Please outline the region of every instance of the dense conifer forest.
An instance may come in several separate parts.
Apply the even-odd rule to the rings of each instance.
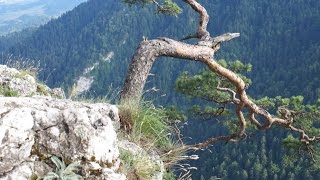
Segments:
[[[129,6],[117,0],[89,0],[57,19],[51,21],[35,30],[30,30],[0,38],[1,63],[6,63],[6,57],[24,57],[39,62],[39,75],[41,80],[52,86],[62,86],[67,90],[86,69],[98,63],[89,75],[95,78],[88,96],[104,96],[111,91],[118,91],[117,87],[121,87],[132,56],[139,42],[144,38],[152,38],[165,36],[175,39],[180,39],[191,33],[197,24],[197,15],[188,7],[181,2],[184,11],[176,17],[157,14],[152,6]],[[244,73],[252,82],[248,90],[253,98],[261,98],[267,96],[273,98],[277,96],[287,97],[302,95],[305,103],[319,103],[320,89],[320,2],[316,0],[290,0],[286,1],[276,0],[232,0],[226,1],[220,0],[200,1],[206,7],[211,18],[208,30],[215,36],[227,32],[241,32],[240,37],[223,45],[216,58],[231,61],[239,60],[252,65],[252,71]],[[199,169],[193,173],[193,179],[214,179],[218,177],[224,179],[320,179],[320,163],[312,161],[308,154],[298,152],[285,146],[282,140],[290,134],[279,127],[263,132],[251,131],[247,138],[238,143],[216,143],[207,150],[199,152],[200,160],[189,162]],[[201,101],[188,98],[181,93],[175,91],[175,81],[183,71],[187,71],[191,74],[195,74],[206,68],[198,64],[173,61],[161,59],[157,61],[148,80],[145,99],[154,100],[158,105],[169,106],[174,105],[185,111],[190,105]],[[226,117],[216,117],[208,119],[188,114],[189,118],[188,125],[184,125],[183,131],[186,142],[192,144],[211,136],[224,134],[229,130],[221,125]],[[148,90],[154,87],[160,91],[154,92]]]

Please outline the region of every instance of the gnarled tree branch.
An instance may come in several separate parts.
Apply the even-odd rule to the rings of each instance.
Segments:
[[[215,51],[211,48],[206,46],[192,45],[177,41],[167,38],[159,38],[154,40],[142,41],[137,49],[130,66],[128,74],[120,96],[122,100],[125,99],[131,99],[140,100],[142,93],[147,77],[154,62],[157,57],[162,56],[172,57],[191,60],[198,61],[202,58],[207,57],[213,57]]]
[[[198,27],[197,32],[196,32],[194,37],[197,37],[198,39],[205,40],[209,40],[210,38],[210,34],[207,30],[207,26],[209,21],[209,16],[205,8],[195,0],[183,0],[192,7],[192,9],[196,11],[200,16],[199,23]]]
[[[240,124],[240,128],[239,132],[225,136],[214,137],[210,138],[204,142],[195,145],[190,149],[201,149],[206,147],[212,143],[219,141],[233,141],[237,139],[241,139],[245,134],[246,126],[246,122],[243,110],[247,109],[249,113],[249,121],[259,129],[263,130],[272,127],[274,124],[282,126],[294,132],[300,133],[300,141],[308,144],[311,142],[320,141],[320,137],[309,137],[302,128],[300,129],[293,126],[294,117],[292,116],[291,111],[283,109],[283,114],[279,117],[272,116],[269,112],[255,104],[247,95],[245,90],[246,86],[245,82],[234,72],[222,66],[214,60],[213,56],[218,49],[221,42],[227,41],[239,36],[239,33],[228,33],[214,38],[210,37],[210,34],[207,30],[207,26],[209,19],[207,12],[196,0],[183,0],[188,4],[198,13],[200,14],[200,19],[197,31],[196,36],[201,41],[196,44],[189,44],[166,38],[160,38],[152,40],[146,40],[141,42],[134,55],[120,96],[122,100],[134,100],[139,101],[142,95],[144,86],[150,70],[156,58],[160,56],[164,56],[203,62],[213,72],[226,79],[232,83],[236,89],[234,90],[218,87],[218,90],[226,91],[232,94],[231,102],[233,102],[236,106],[235,112],[238,118]],[[261,124],[254,116],[259,116],[263,118],[265,123]]]

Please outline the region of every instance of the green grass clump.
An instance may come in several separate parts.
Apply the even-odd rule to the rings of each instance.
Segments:
[[[136,179],[134,178],[143,179],[152,179],[152,178],[156,173],[160,171],[160,167],[153,161],[146,156],[140,155],[133,155],[130,151],[124,150],[120,150],[120,158],[122,161],[122,171],[126,174],[128,179]]]
[[[151,147],[149,148],[155,147],[159,148],[169,146],[171,143],[171,139],[170,135],[172,130],[168,122],[168,118],[164,109],[160,108],[156,108],[153,104],[144,102],[140,105],[130,102],[120,104],[120,117],[122,125],[125,130],[129,132],[130,140],[144,147]]]
[[[15,97],[19,96],[19,93],[18,92],[5,87],[0,87],[0,95],[2,95],[6,97]]]
[[[168,171],[173,168],[174,169],[179,169],[179,162],[180,162],[189,158],[186,154],[188,147],[175,140],[173,136],[176,132],[173,127],[175,120],[170,118],[171,116],[166,109],[162,108],[155,107],[152,103],[147,102],[143,102],[139,104],[134,102],[130,102],[122,102],[119,107],[119,113],[121,125],[124,130],[125,136],[130,141],[135,143],[139,146],[143,148],[147,152],[156,151],[159,155],[164,164],[164,168]],[[143,167],[146,162],[141,161],[141,163],[136,163],[132,166],[139,169]],[[166,174],[168,180],[174,178],[173,174]],[[126,164],[130,164],[130,158],[124,157],[128,163]],[[144,174],[142,170],[141,174]],[[169,178],[171,175],[173,177]]]
[[[33,71],[32,68],[25,68],[23,69],[19,69],[19,71],[20,73],[16,75],[15,74],[15,78],[17,78],[21,79],[28,75],[29,75],[36,79],[37,77],[37,73],[34,69]]]

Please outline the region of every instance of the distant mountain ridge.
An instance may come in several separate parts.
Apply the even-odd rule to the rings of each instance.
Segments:
[[[17,31],[27,28],[37,27],[47,22],[52,18],[55,18],[59,16],[63,13],[73,8],[77,5],[87,0],[67,0],[69,1],[63,0],[0,0],[0,35],[3,35]]]

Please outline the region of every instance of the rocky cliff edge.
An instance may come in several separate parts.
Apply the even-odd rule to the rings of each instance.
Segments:
[[[118,108],[114,105],[103,103],[92,104],[83,102],[77,102],[65,99],[62,89],[51,89],[44,85],[36,82],[35,78],[27,73],[23,73],[15,69],[0,65],[0,180],[21,180],[42,178],[49,174],[63,174],[63,168],[67,169],[66,165],[74,163],[78,163],[80,169],[73,169],[80,175],[79,179],[112,179],[116,180],[127,179],[127,177],[118,170],[121,165],[121,161],[119,157],[119,145],[124,149],[130,151],[130,142],[118,140],[117,135],[120,125],[118,112]],[[149,179],[162,179],[163,166],[156,175]],[[52,161],[52,156],[61,160],[61,167]],[[162,167],[162,162],[157,158],[153,157],[154,161]]]

